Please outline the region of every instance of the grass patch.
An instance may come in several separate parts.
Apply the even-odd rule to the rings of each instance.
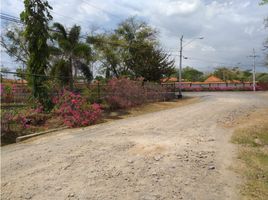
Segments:
[[[250,116],[248,120],[251,124],[248,124],[244,127],[236,130],[232,138],[232,142],[239,145],[239,153],[238,157],[240,161],[235,168],[236,171],[241,174],[245,181],[241,187],[242,199],[259,200],[264,200],[268,199],[268,114],[268,110],[266,110],[261,112],[257,112]]]

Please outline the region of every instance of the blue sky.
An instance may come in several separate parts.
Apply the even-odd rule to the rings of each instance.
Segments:
[[[81,25],[83,33],[90,32],[92,29],[111,30],[121,21],[131,16],[136,16],[140,19],[144,20],[159,31],[159,38],[164,49],[172,54],[178,63],[179,37],[184,34],[184,44],[196,37],[204,36],[204,40],[196,40],[184,48],[183,55],[189,58],[183,61],[183,66],[189,65],[204,71],[210,71],[219,66],[228,66],[237,65],[244,69],[250,69],[252,66],[252,61],[248,56],[252,53],[252,49],[255,48],[257,53],[260,57],[257,58],[257,71],[267,71],[263,64],[264,60],[263,43],[268,35],[268,30],[264,25],[264,20],[268,15],[268,5],[264,6],[259,6],[259,0],[220,0],[216,1],[208,0],[149,0],[145,1],[141,0],[66,0],[62,1],[54,0],[48,0],[53,9],[52,13],[54,20],[62,23],[67,27],[77,24]],[[1,12],[16,16],[23,10],[23,0],[1,0]],[[1,50],[1,63],[13,69],[19,65],[11,62],[11,59]],[[1,31],[6,27],[6,23],[2,20]]]

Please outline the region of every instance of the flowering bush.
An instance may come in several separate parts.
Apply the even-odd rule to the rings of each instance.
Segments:
[[[146,96],[145,91],[140,82],[133,81],[125,78],[120,78],[122,79],[111,79],[108,83],[106,87],[106,91],[107,95],[105,98],[111,109],[119,109],[117,108],[123,109],[135,106],[140,105],[146,102]]]
[[[63,120],[65,125],[69,127],[73,127],[88,126],[88,125],[96,123],[96,122],[101,116],[101,110],[102,112],[100,105],[96,104],[91,105],[87,102],[85,98],[78,94],[65,90],[63,92],[59,93],[59,95],[53,98],[53,102],[55,105],[53,112],[58,115],[62,117]]]
[[[31,133],[33,129],[35,129],[34,125],[36,125],[40,126],[40,125],[45,123],[49,116],[47,114],[43,114],[42,111],[42,107],[39,107],[35,108],[29,108],[9,109],[11,108],[1,110],[1,142],[4,143],[10,143],[15,142],[15,139],[19,136],[24,135],[30,132]]]
[[[174,87],[173,86],[169,87],[168,85],[164,86],[166,85],[152,84],[146,84],[145,87],[146,93],[146,97],[148,101],[154,101],[152,102],[159,101],[163,101],[173,99],[175,98],[174,89]]]
[[[260,84],[259,82],[257,86],[259,87],[259,90],[266,91],[268,90],[268,83],[267,82],[265,83],[261,82]]]
[[[162,85],[154,83],[145,82],[143,86],[141,81],[136,81],[130,80],[126,78],[121,78],[119,79],[113,79],[109,81],[105,89],[107,94],[105,98],[106,102],[107,102],[111,109],[124,109],[140,105],[148,102],[163,101],[173,99],[175,98],[174,90],[174,86]]]
[[[12,102],[14,98],[13,91],[13,85],[8,83],[9,84],[1,84],[1,92],[2,102],[3,100],[7,102]]]
[[[8,132],[14,131],[14,129],[17,129],[13,126],[19,127],[20,126],[23,128],[28,128],[27,121],[26,117],[25,116],[21,114],[17,114],[16,112],[3,112],[1,118],[1,133],[4,134]]]

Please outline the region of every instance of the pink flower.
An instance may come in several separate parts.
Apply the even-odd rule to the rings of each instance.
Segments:
[[[57,102],[55,106],[54,113],[60,115],[63,119],[64,124],[68,126],[69,127],[73,127],[86,126],[96,122],[101,116],[101,108],[98,104],[94,104],[90,105],[91,104],[87,103],[86,99],[80,95],[77,95],[74,93],[64,90],[61,96],[57,97],[57,101],[53,102]]]

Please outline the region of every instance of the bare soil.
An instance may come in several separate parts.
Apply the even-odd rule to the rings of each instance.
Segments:
[[[91,199],[95,200],[126,199],[139,199],[143,200],[164,199],[208,200],[239,199],[239,193],[238,186],[241,180],[230,168],[236,157],[236,146],[229,142],[234,129],[237,125],[237,119],[248,115],[256,109],[268,107],[268,93],[262,92],[251,93],[247,92],[213,92],[209,93],[189,93],[188,96],[200,97],[202,101],[180,107],[109,122],[86,128],[66,130],[21,143],[2,147],[1,154],[1,189],[2,199],[35,199],[39,200],[56,199]]]

